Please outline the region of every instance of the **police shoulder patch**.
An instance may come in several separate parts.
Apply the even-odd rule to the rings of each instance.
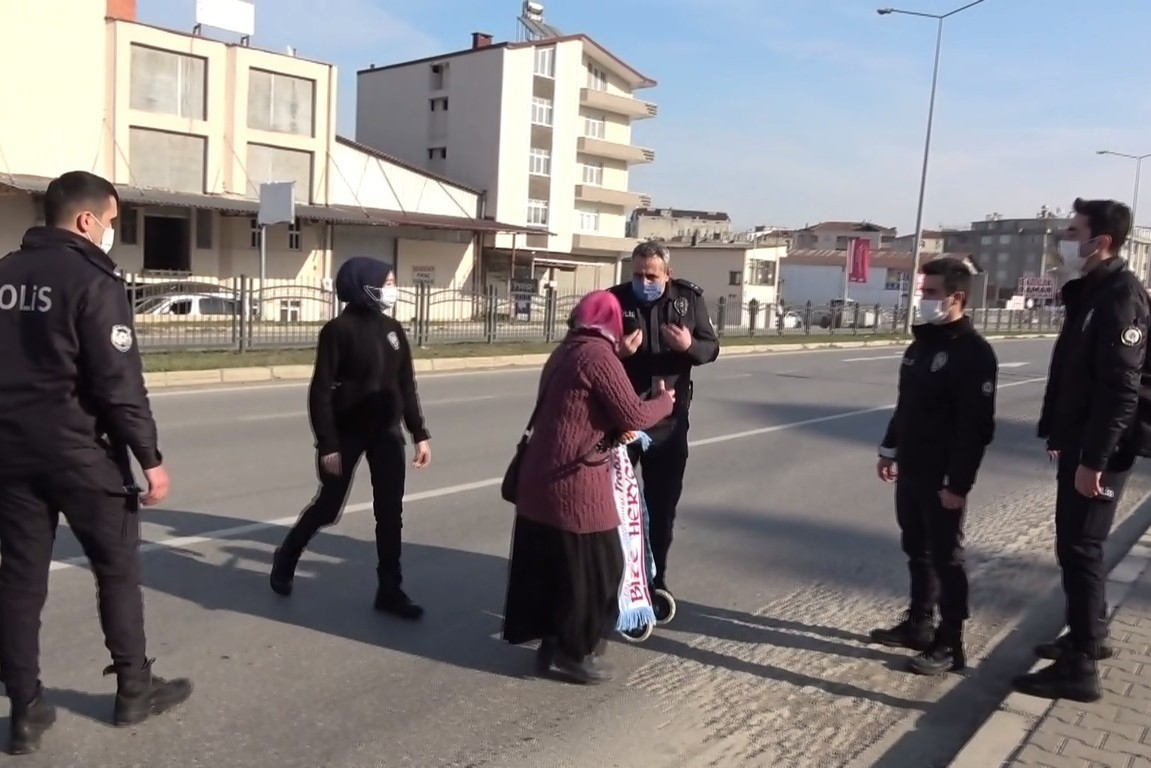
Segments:
[[[110,334],[110,341],[113,348],[122,353],[126,353],[132,348],[134,341],[132,329],[125,325],[117,324],[112,326]]]
[[[986,380],[981,386],[981,391],[985,396],[989,396],[993,394],[995,390],[995,384],[990,380]]]
[[[397,333],[393,331],[387,334],[387,340],[394,350],[400,350],[400,345]]]
[[[682,278],[673,278],[672,282],[679,287],[681,287],[691,291],[697,295],[702,296],[704,290],[699,285]]]
[[[1123,345],[1130,347],[1134,347],[1140,345],[1144,339],[1144,334],[1141,328],[1135,325],[1131,325],[1123,329],[1121,333],[1120,339]]]

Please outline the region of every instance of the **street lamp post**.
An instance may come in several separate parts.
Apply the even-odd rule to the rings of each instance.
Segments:
[[[984,0],[975,0],[944,14],[934,14],[891,8],[878,9],[877,14],[882,15],[900,14],[937,20],[937,34],[926,132],[916,217],[911,284],[908,291],[908,302],[903,332],[910,334],[912,325],[913,301],[915,278],[920,266],[923,214],[933,123],[944,21],[948,18],[984,2]]]
[[[1134,242],[1137,208],[1140,186],[1141,165],[1143,160],[1151,157],[1151,153],[1140,155],[1136,155],[1106,150],[1097,150],[1096,155],[1109,155],[1133,160],[1135,164],[1134,187],[1131,206],[1131,231],[1128,241],[1128,252],[1130,256],[1134,253]],[[1147,284],[1151,285],[1151,259],[1149,259],[1146,278]]]

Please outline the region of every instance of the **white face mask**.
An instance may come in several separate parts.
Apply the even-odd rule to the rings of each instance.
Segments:
[[[1061,240],[1059,243],[1059,252],[1065,269],[1069,271],[1077,273],[1081,272],[1086,263],[1087,259],[1080,254],[1082,250],[1079,242],[1074,240]]]
[[[391,308],[397,303],[398,297],[398,288],[394,285],[385,285],[380,292],[380,304],[386,308]]]
[[[942,300],[936,299],[921,299],[919,303],[919,307],[915,322],[916,324],[941,323],[947,321],[947,313],[944,308]]]
[[[111,226],[106,227],[97,220],[97,224],[103,228],[101,239],[99,243],[92,242],[96,244],[105,254],[109,254],[115,243],[115,231]]]

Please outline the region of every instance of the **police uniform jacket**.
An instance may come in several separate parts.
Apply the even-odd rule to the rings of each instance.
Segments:
[[[642,395],[654,394],[655,379],[664,379],[667,389],[676,391],[675,411],[663,423],[673,420],[686,418],[692,395],[691,371],[693,367],[714,362],[719,355],[719,342],[711,322],[702,289],[692,282],[677,278],[669,281],[663,294],[652,303],[643,302],[635,295],[630,282],[608,289],[619,299],[622,308],[625,334],[640,328],[643,332],[642,344],[636,352],[623,360],[626,373],[636,392]],[[692,343],[685,352],[678,352],[668,348],[661,335],[661,327],[666,324],[683,326],[692,333]]]
[[[352,435],[364,440],[378,439],[390,433],[402,438],[401,421],[417,443],[429,439],[416,388],[411,349],[401,323],[385,314],[377,307],[357,303],[348,305],[339,316],[328,322],[319,333],[314,371],[309,390],[308,404],[309,416],[319,454],[324,455],[339,452],[342,435]]]
[[[904,354],[899,371],[898,400],[879,451],[880,456],[897,460],[900,479],[914,483],[925,483],[965,498],[973,486],[986,449],[994,437],[998,362],[992,346],[973,328],[971,320],[965,317],[948,324],[924,324],[913,327],[914,339]]]
[[[1079,464],[1094,470],[1129,468],[1135,455],[1147,455],[1149,431],[1139,421],[1141,378],[1145,378],[1146,348],[1149,314],[1148,292],[1121,258],[1112,258],[1084,276],[1066,283],[1061,293],[1065,309],[1064,323],[1053,350],[1037,435],[1047,440],[1050,450],[1080,451]],[[1118,459],[1127,466],[1114,466],[1111,459]]]
[[[126,447],[145,470],[162,464],[154,418],[149,405],[126,287],[115,271],[116,265],[101,249],[82,236],[58,228],[36,227],[26,232],[20,249],[0,260],[0,348],[5,356],[0,369],[0,475],[17,476],[95,465]]]

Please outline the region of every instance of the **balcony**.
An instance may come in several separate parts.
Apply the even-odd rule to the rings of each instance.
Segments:
[[[623,144],[585,136],[577,139],[577,151],[584,154],[624,162],[630,164],[641,164],[653,162],[655,158],[655,154],[653,150],[628,144]]]
[[[596,89],[582,88],[580,92],[580,102],[582,106],[627,117],[631,119],[644,119],[658,116],[658,106],[653,103]]]
[[[604,252],[616,255],[630,254],[639,241],[631,238],[589,234],[578,234],[573,235],[572,244],[573,250]]]
[[[629,209],[643,206],[643,196],[637,193],[621,190],[611,189],[593,185],[580,184],[575,186],[575,197],[577,201],[613,206]]]

